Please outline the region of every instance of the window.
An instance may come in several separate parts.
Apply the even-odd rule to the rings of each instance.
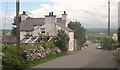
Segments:
[[[45,31],[41,31],[42,34],[46,32]]]
[[[41,27],[43,28],[39,28],[41,29],[41,34],[45,34],[45,28]]]

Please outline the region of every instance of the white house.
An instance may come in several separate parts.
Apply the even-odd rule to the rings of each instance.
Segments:
[[[56,15],[53,15],[53,12],[49,13],[49,15],[45,15],[45,18],[29,18],[27,14],[24,12],[23,11],[23,15],[22,13],[21,16],[20,31],[20,39],[22,43],[34,43],[38,38],[38,37],[40,34],[49,35],[51,38],[57,36],[57,34],[58,30],[63,29],[69,37],[70,38],[69,43],[68,50],[70,51],[74,51],[75,49],[75,44],[74,35],[74,31],[67,27],[67,15],[65,11],[64,12],[62,15],[62,18],[57,18]]]

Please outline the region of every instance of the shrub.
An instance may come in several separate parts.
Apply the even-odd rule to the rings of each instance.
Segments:
[[[64,30],[58,30],[57,39],[56,37],[56,41],[55,44],[54,42],[55,46],[60,47],[58,48],[62,51],[67,51],[67,45],[69,41],[69,37],[65,32]]]
[[[77,39],[77,47],[78,51],[80,48],[81,50],[83,46],[81,44]]]
[[[23,54],[21,55],[18,51],[18,50],[15,46],[11,45],[7,45],[9,46],[4,46],[3,49],[3,54],[4,54],[2,62],[3,66],[2,70],[22,70],[23,67],[24,69],[26,62],[25,57],[23,58],[24,55]]]
[[[42,46],[45,48],[54,48],[55,46],[53,42],[47,42]]]
[[[102,49],[109,50],[111,50],[113,42],[113,40],[114,39],[110,38],[105,37],[105,39],[104,37],[101,43],[102,43]]]

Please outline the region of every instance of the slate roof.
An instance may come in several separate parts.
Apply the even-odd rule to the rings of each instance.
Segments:
[[[67,27],[63,24],[61,23],[57,23],[57,25],[70,32],[73,32],[73,30]]]
[[[45,24],[45,18],[30,18],[26,19],[26,20],[21,22],[20,25],[20,30],[23,31],[32,31],[34,28],[34,26],[41,26]],[[63,21],[62,18],[57,18],[57,23],[56,24],[66,30],[70,32],[72,31],[74,31],[64,25],[66,21]]]
[[[20,25],[20,30],[23,31],[32,31],[34,28],[34,26],[41,26],[45,24],[45,19],[43,18],[30,18],[26,19],[26,20],[21,22]]]
[[[56,24],[66,30],[70,32],[73,32],[73,30],[65,26],[66,21],[63,21],[62,18],[57,18],[57,23]]]
[[[60,23],[65,24],[66,21],[63,21],[62,18],[57,18],[57,23]]]

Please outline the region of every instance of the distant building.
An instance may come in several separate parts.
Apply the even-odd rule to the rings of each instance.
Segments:
[[[100,35],[105,35],[105,33],[100,33]]]
[[[17,42],[16,36],[6,35],[2,36],[0,38],[0,43],[5,44],[16,44]]]
[[[53,12],[51,12],[47,15],[45,15],[45,18],[29,18],[27,14],[25,13],[27,12],[23,12],[23,14],[21,14],[21,18],[20,29],[20,39],[22,43],[35,43],[38,38],[40,34],[48,35],[52,38],[57,36],[57,34],[58,30],[62,30],[60,29],[64,30],[69,37],[70,38],[69,41],[68,47],[69,51],[74,51],[75,49],[75,44],[74,35],[74,31],[67,27],[67,15],[65,11],[64,12],[62,15],[62,18],[57,18],[56,15],[53,14]]]
[[[118,36],[115,32],[112,37],[112,38],[114,41],[118,41]]]

